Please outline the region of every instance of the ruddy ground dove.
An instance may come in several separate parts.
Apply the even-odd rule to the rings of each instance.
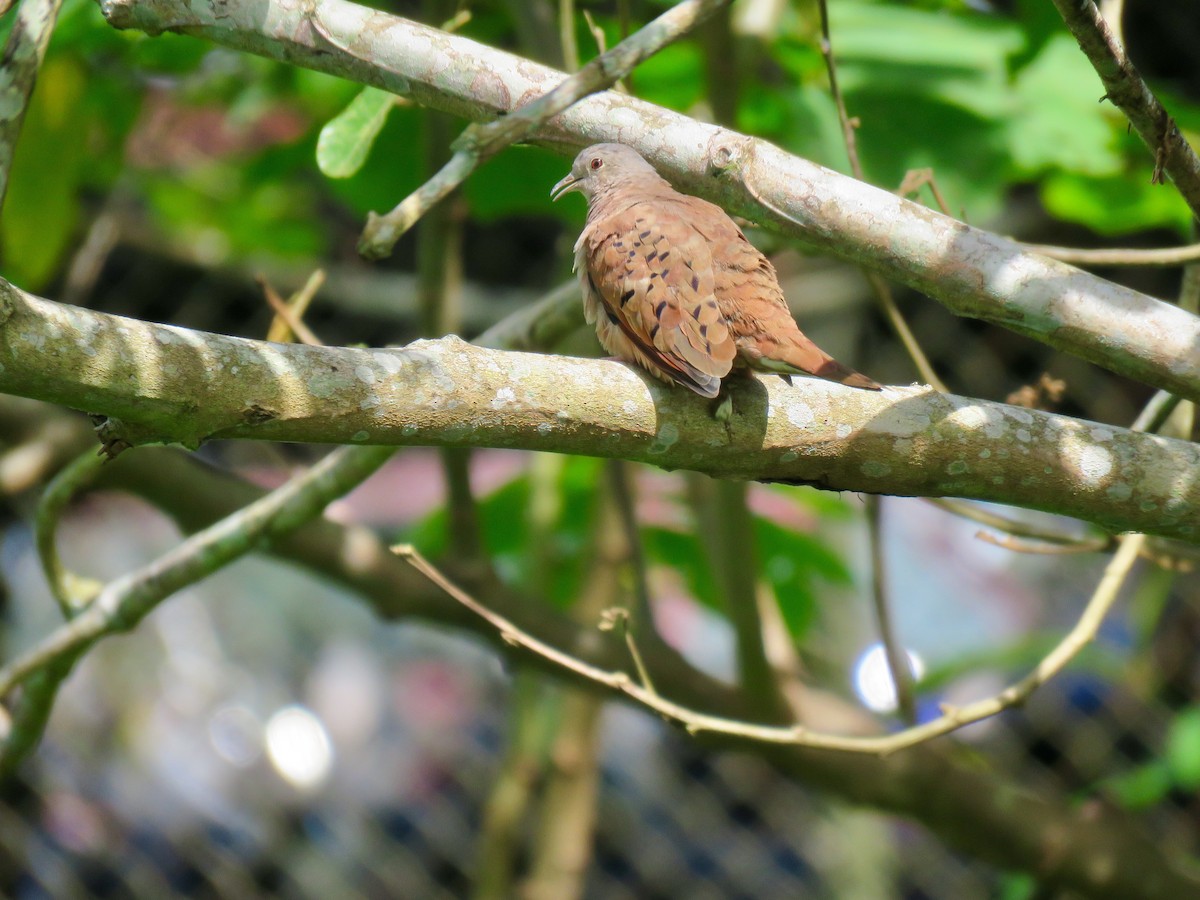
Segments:
[[[792,317],[772,265],[721,208],[702,199],[677,192],[635,150],[621,144],[605,143],[585,148],[551,193],[553,200],[579,190],[589,202],[586,224],[575,246],[575,268],[583,290],[586,320],[596,326],[600,342],[611,355],[636,363],[664,382],[679,384],[711,399],[718,396],[723,378],[739,367],[784,375],[809,374],[859,388],[879,390],[877,382],[837,362],[803,334]]]

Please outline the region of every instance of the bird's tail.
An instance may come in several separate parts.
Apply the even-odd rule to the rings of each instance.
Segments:
[[[827,380],[866,390],[881,390],[882,386],[870,378],[840,363],[807,338],[801,334],[800,339],[776,343],[770,349],[769,356],[766,352],[758,359],[750,362],[751,367],[759,370],[781,374],[808,374]]]

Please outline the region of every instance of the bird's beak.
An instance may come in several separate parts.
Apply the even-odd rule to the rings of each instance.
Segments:
[[[553,187],[550,195],[553,203],[566,194],[580,189],[579,182],[572,173],[569,173]]]

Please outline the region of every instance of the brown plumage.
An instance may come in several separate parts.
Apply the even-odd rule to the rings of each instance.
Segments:
[[[609,353],[640,365],[661,380],[685,386],[705,397],[717,397],[723,379],[735,366],[780,374],[808,374],[860,388],[879,390],[881,385],[835,361],[802,333],[790,313],[771,263],[754,247],[722,209],[702,199],[675,191],[637,152],[623,145],[610,143],[591,146],[578,155],[569,174],[551,191],[554,199],[579,190],[588,200],[587,222],[575,246],[575,269],[582,284],[587,322],[595,324],[600,342]]]

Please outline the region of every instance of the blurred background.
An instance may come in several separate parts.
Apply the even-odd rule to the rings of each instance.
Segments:
[[[503,789],[525,804],[506,862],[522,885],[551,817],[552,750],[566,723],[584,721],[596,784],[586,897],[1041,897],[1034,882],[951,851],[919,826],[801,787],[752,754],[710,752],[648,714],[583,696],[540,674],[506,666],[485,642],[426,624],[382,622],[360,598],[284,564],[250,557],[165,601],[132,635],[106,640],[83,660],[60,694],[44,742],[0,791],[0,891],[15,898],[109,896],[463,897],[478,893],[492,813]],[[19,145],[0,227],[0,273],[25,290],[102,311],[260,339],[273,319],[257,277],[288,293],[320,266],[328,277],[304,319],[323,343],[385,345],[452,331],[469,338],[567,282],[584,203],[547,199],[570,160],[534,146],[510,148],[481,169],[380,264],[360,261],[354,247],[367,211],[389,209],[433,172],[464,123],[335,79],[178,36],[113,31],[86,0],[65,0]],[[1170,186],[1150,184],[1154,160],[1120,117],[1048,2],[830,2],[839,77],[869,181],[895,190],[909,171],[930,168],[952,214],[1019,240],[1068,246],[1150,248],[1192,241],[1190,213]],[[1024,708],[969,728],[958,738],[979,763],[1027,787],[1123,807],[1166,848],[1200,853],[1199,613],[1190,561],[1164,549],[1165,566],[1143,562],[1098,642]],[[916,499],[884,498],[881,511],[886,580],[899,635],[921,676],[919,714],[994,693],[1028,669],[1076,618],[1104,567],[1103,554],[1031,555],[977,539],[978,525]],[[805,682],[899,726],[869,598],[873,574],[862,498],[800,488],[750,486],[758,587],[774,596]],[[816,4],[742,0],[697,33],[650,59],[624,83],[635,96],[754,134],[844,173],[849,167],[821,53]],[[504,582],[577,613],[607,476],[601,461],[479,450],[462,464],[477,502],[483,548]],[[957,318],[928,298],[900,290],[898,301],[935,368],[955,394],[1038,404],[1100,422],[1127,426],[1153,392],[1002,329]],[[696,666],[723,679],[736,676],[736,640],[699,526],[701,480],[637,467],[628,471],[657,629]],[[88,446],[85,417],[3,397],[0,426],[4,656],[30,645],[60,620],[35,554],[31,522],[42,488],[64,459]],[[667,7],[653,2],[425,2],[379,7],[560,67],[587,59]],[[858,270],[751,231],[773,260],[804,330],[833,355],[883,381],[909,384],[917,375]],[[407,449],[329,513],[437,555],[455,544],[439,452]],[[58,545],[72,570],[106,580],[149,562],[180,539],[172,523],[149,505],[117,493],[82,497],[63,522]],[[1189,138],[1198,125],[1200,3],[1125,2],[1122,23],[1134,57]],[[326,448],[216,443],[200,456],[261,485],[276,485]],[[1178,293],[1180,269],[1107,266],[1094,271],[1167,300]],[[598,356],[594,336],[582,326],[556,352]],[[348,133],[365,139],[360,157],[329,149]]]

